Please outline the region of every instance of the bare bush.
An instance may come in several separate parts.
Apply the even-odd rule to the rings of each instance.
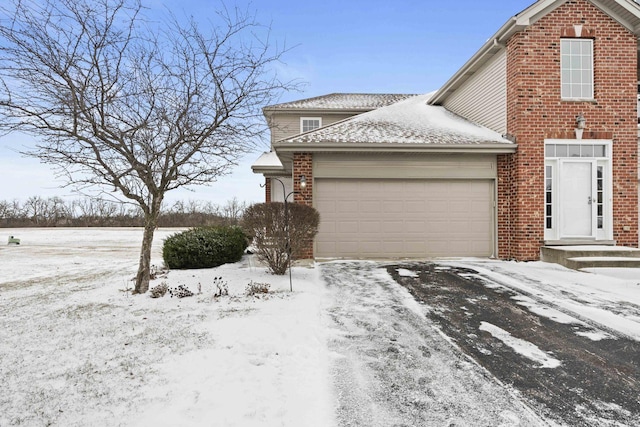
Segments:
[[[274,274],[284,275],[288,267],[290,259],[297,259],[301,253],[310,243],[317,233],[320,218],[318,212],[312,207],[300,204],[287,204],[285,209],[284,203],[272,202],[251,205],[244,213],[243,224],[246,232],[253,240],[258,258],[266,263],[269,268]]]
[[[150,297],[153,298],[157,298],[162,297],[166,294],[168,290],[168,286],[166,282],[162,282],[162,283],[150,289]]]
[[[255,282],[251,281],[246,287],[245,291],[246,295],[251,296],[259,295],[262,294],[266,294],[269,292],[270,284],[266,283],[259,282]]]

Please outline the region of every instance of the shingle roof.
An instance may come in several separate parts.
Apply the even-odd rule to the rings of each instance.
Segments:
[[[455,145],[491,144],[514,144],[497,133],[487,128],[473,123],[448,111],[444,107],[428,105],[427,101],[434,93],[411,97],[395,104],[352,117],[325,127],[279,141],[278,145],[283,147],[289,144],[329,144],[333,143],[348,144],[381,143],[392,144]]]
[[[360,111],[368,111],[389,105],[416,95],[406,94],[368,94],[346,93],[335,93],[331,94],[264,107],[265,110],[293,110],[297,109],[310,110],[337,110]]]

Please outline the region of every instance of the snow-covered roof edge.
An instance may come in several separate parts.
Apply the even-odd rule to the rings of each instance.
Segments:
[[[269,152],[264,152],[251,166],[253,173],[267,173],[272,172],[283,171],[284,167],[278,156],[273,150]]]
[[[299,149],[315,151],[390,151],[399,152],[406,151],[462,151],[469,148],[475,152],[481,151],[498,153],[515,151],[516,145],[504,138],[498,133],[450,112],[443,107],[429,105],[427,102],[435,92],[409,98],[391,105],[354,116],[311,131],[288,137],[274,143],[274,150],[281,152],[298,151]],[[358,125],[366,127],[368,123],[377,122],[381,124],[382,132],[388,131],[389,141],[382,142],[373,140],[369,141],[366,134],[359,142],[348,141],[345,137],[344,141],[335,139],[336,134],[344,135],[357,133]],[[435,129],[438,138],[443,135],[463,139],[468,136],[475,141],[466,145],[442,143],[438,144],[430,143],[424,135],[431,133]],[[432,122],[435,126],[431,128],[422,128],[421,124],[427,111],[435,112],[438,120]],[[422,116],[408,119],[403,117],[407,112],[415,113],[419,106]],[[393,142],[399,128],[407,130],[395,140],[404,138],[403,143]],[[346,129],[334,130],[351,124],[356,128],[343,133]],[[404,134],[415,130],[422,135],[408,137]],[[334,137],[330,136],[320,144],[326,135],[331,135],[332,130]],[[409,139],[422,139],[419,144]]]

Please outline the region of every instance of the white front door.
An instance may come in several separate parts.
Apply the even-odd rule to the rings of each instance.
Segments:
[[[559,206],[560,226],[560,238],[596,238],[596,232],[596,178],[597,170],[595,161],[585,160],[561,159],[560,164],[559,184],[560,194]]]

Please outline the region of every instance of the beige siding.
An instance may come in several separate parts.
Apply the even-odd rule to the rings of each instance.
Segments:
[[[493,214],[494,180],[432,179],[338,179],[320,178],[315,181],[314,202],[320,214],[320,226],[315,242],[315,253],[318,258],[422,258],[438,256],[475,256],[488,257],[493,254]]]
[[[323,127],[352,116],[352,114],[338,114],[324,115],[312,113],[304,114],[297,113],[293,114],[282,114],[273,114],[271,121],[269,124],[271,132],[271,143],[296,135],[301,133],[300,122],[301,117],[321,117]]]
[[[449,110],[474,122],[485,126],[502,134],[506,134],[506,53],[503,49],[491,59],[485,66],[466,81],[463,85],[447,98],[443,105]]]
[[[497,177],[496,155],[463,155],[432,154],[420,156],[405,154],[394,154],[348,155],[323,154],[317,153],[314,157],[314,178],[383,178],[398,179],[402,178],[413,179],[442,178],[465,179],[492,179]]]
[[[284,202],[285,195],[289,195],[287,201],[291,202],[293,199],[292,193],[293,189],[293,186],[291,177],[280,177],[277,179],[271,178],[271,202]]]

